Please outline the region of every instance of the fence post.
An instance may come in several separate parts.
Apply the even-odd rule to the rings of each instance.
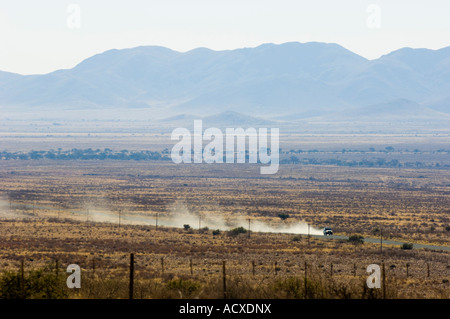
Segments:
[[[193,262],[191,257],[190,259],[190,272],[192,276],[193,274]]]
[[[252,275],[255,276],[255,262],[253,259],[252,264]]]
[[[430,266],[428,262],[427,265],[427,277],[430,277]]]
[[[386,288],[385,281],[386,283],[385,279],[386,275],[385,277],[385,265],[383,261],[382,263],[382,285],[383,285],[382,289],[383,299],[386,299]]]
[[[25,299],[24,279],[24,259],[21,259],[20,272],[20,285],[21,295],[21,299]]]
[[[356,263],[354,263],[354,267],[353,272],[354,277],[356,277],[356,273],[357,269]]]
[[[132,252],[130,255],[130,274],[129,291],[129,299],[133,299],[134,293],[134,255]]]
[[[55,261],[55,270],[56,278],[60,277],[59,276],[59,262],[57,258]]]
[[[305,294],[304,296],[306,300],[307,298],[307,291],[308,293],[307,284],[307,263],[305,260],[305,265],[304,280],[304,287]]]
[[[223,298],[226,299],[227,299],[226,284],[226,262],[227,261],[223,260]]]
[[[333,276],[333,263],[331,263],[330,266],[330,276]]]
[[[164,257],[161,257],[161,272],[163,276],[164,273]]]
[[[408,263],[406,263],[406,277],[409,277],[409,268],[410,264]]]
[[[274,264],[274,272],[276,276],[277,274],[278,269],[276,268],[278,268],[277,265],[277,261],[275,261]]]

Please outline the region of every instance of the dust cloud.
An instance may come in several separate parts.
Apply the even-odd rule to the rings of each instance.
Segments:
[[[158,214],[156,213],[130,213],[125,210],[120,212],[109,209],[111,206],[104,203],[99,205],[99,203],[85,202],[80,209],[64,209],[61,214],[61,218],[75,219],[80,221],[95,222],[102,222],[127,225],[153,225],[182,228],[187,225],[194,229],[207,227],[214,230],[218,229],[224,231],[239,227],[243,227],[249,230],[249,219],[250,221],[250,231],[255,232],[286,233],[299,234],[323,235],[322,230],[312,226],[305,222],[294,218],[289,218],[284,221],[279,218],[250,217],[243,214],[223,214],[219,209],[200,213],[191,211],[183,201],[177,201],[167,206],[167,212]],[[9,199],[4,196],[0,198],[0,218],[19,218],[32,217],[19,209],[14,209],[16,205],[13,202],[12,209],[10,209]],[[57,211],[61,208],[53,207],[41,207],[37,206],[37,209],[44,209],[48,211],[55,211],[51,214],[56,217]]]
[[[230,218],[226,218],[221,214],[214,212],[209,212],[205,214],[192,213],[185,204],[181,202],[176,202],[169,206],[170,217],[163,221],[169,223],[165,226],[182,227],[187,224],[194,228],[203,227],[207,227],[213,229],[228,230],[237,227],[243,227],[248,229],[250,220],[250,230],[254,232],[288,233],[297,234],[306,234],[317,235],[321,235],[323,234],[322,230],[307,224],[306,222],[295,219],[284,221],[278,218],[264,221],[242,215],[234,215]]]

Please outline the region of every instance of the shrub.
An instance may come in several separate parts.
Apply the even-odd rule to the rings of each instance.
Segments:
[[[409,250],[413,249],[413,244],[411,243],[403,243],[401,247],[401,249],[405,250]]]
[[[0,278],[0,299],[52,299],[67,298],[67,288],[65,284],[65,276],[58,274],[54,267],[45,267],[38,269],[25,272],[23,279],[23,282],[20,272],[5,272]]]
[[[288,214],[281,213],[277,215],[279,216],[278,217],[283,220],[285,220],[291,216]]]
[[[229,231],[229,235],[234,236],[236,236],[242,233],[246,233],[248,231],[243,227],[239,227],[232,229]]]
[[[189,230],[191,228],[189,224],[184,224],[183,226],[185,230]]]
[[[360,235],[351,235],[350,237],[349,235],[348,242],[350,242],[356,245],[357,244],[363,244],[364,242],[364,237]]]
[[[171,290],[175,290],[179,292],[180,293],[182,298],[188,298],[192,296],[193,294],[199,290],[201,286],[200,283],[190,280],[177,279],[173,279],[173,280],[168,281],[166,285],[167,289]]]
[[[213,230],[212,232],[213,236],[219,235],[221,232],[218,228],[217,230]]]

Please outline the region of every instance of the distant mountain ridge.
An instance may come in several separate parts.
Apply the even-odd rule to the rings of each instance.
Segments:
[[[408,100],[410,105],[420,104],[424,110],[435,110],[429,114],[433,116],[443,113],[450,113],[450,47],[437,50],[404,48],[390,53],[375,60],[368,60],[336,44],[312,42],[306,43],[291,42],[278,45],[264,44],[257,47],[222,51],[199,48],[183,53],[162,47],[147,46],[118,50],[114,49],[90,57],[71,69],[57,71],[42,75],[21,75],[0,71],[0,110],[6,114],[17,112],[47,112],[63,116],[65,111],[79,112],[86,115],[95,110],[97,115],[115,110],[132,113],[136,110],[148,110],[148,115],[157,118],[169,118],[184,114],[203,117],[216,115],[227,111],[240,113],[245,116],[268,119],[273,118],[285,119],[323,116],[360,108],[360,116],[370,116],[372,105]],[[230,121],[230,113],[225,118]]]

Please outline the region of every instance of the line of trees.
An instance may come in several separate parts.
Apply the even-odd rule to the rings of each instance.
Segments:
[[[319,150],[315,149],[305,150],[298,149],[298,150],[291,149],[288,151],[281,152],[279,153],[290,154],[313,153],[330,153],[335,154],[342,153],[340,154],[351,153],[390,153],[394,152],[403,153],[433,153],[431,154],[438,153],[445,153],[450,154],[450,150],[442,149],[435,150],[431,151],[424,151],[417,149],[412,150],[406,149],[396,149],[392,146],[388,146],[383,149],[376,150],[375,148],[371,147],[367,150],[363,149],[347,149],[343,148],[342,150]]]
[[[170,158],[156,151],[129,151],[125,149],[120,151],[113,151],[108,148],[102,150],[98,149],[94,150],[92,148],[84,149],[80,149],[74,148],[74,149],[63,151],[60,149],[56,150],[42,151],[18,152],[12,152],[4,151],[0,152],[0,159],[5,160],[37,160],[41,159],[62,160],[108,160],[106,159],[115,160],[142,160],[146,161],[151,160],[169,160]]]
[[[420,168],[428,168],[432,167],[439,168],[445,168],[450,167],[450,164],[432,163],[427,163],[418,161],[412,162],[401,162],[397,159],[387,160],[382,158],[378,158],[373,160],[369,160],[365,159],[359,161],[353,160],[343,160],[332,158],[325,159],[311,158],[306,158],[300,159],[296,156],[290,156],[289,158],[285,158],[280,160],[280,164],[293,164],[316,165],[329,165],[344,166],[353,167],[357,166],[368,167],[389,167]]]
[[[0,151],[0,160],[38,160],[42,159],[59,160],[124,160],[151,161],[170,160],[170,152],[166,149],[161,152],[155,151],[130,151],[125,149],[120,151],[114,151],[108,148],[102,150],[89,148],[87,149],[73,149],[64,151],[59,148],[58,150],[38,151],[33,150],[28,152],[16,152]],[[370,160],[365,159],[359,160],[343,160],[335,158],[305,158],[301,159],[294,155],[287,157],[281,158],[280,164],[326,165],[331,165],[353,167],[361,166],[364,167],[389,167],[420,168],[449,168],[449,164],[416,161],[414,162],[401,162],[397,159],[387,160],[383,158],[378,158]],[[248,154],[246,154],[246,162],[248,162]]]

